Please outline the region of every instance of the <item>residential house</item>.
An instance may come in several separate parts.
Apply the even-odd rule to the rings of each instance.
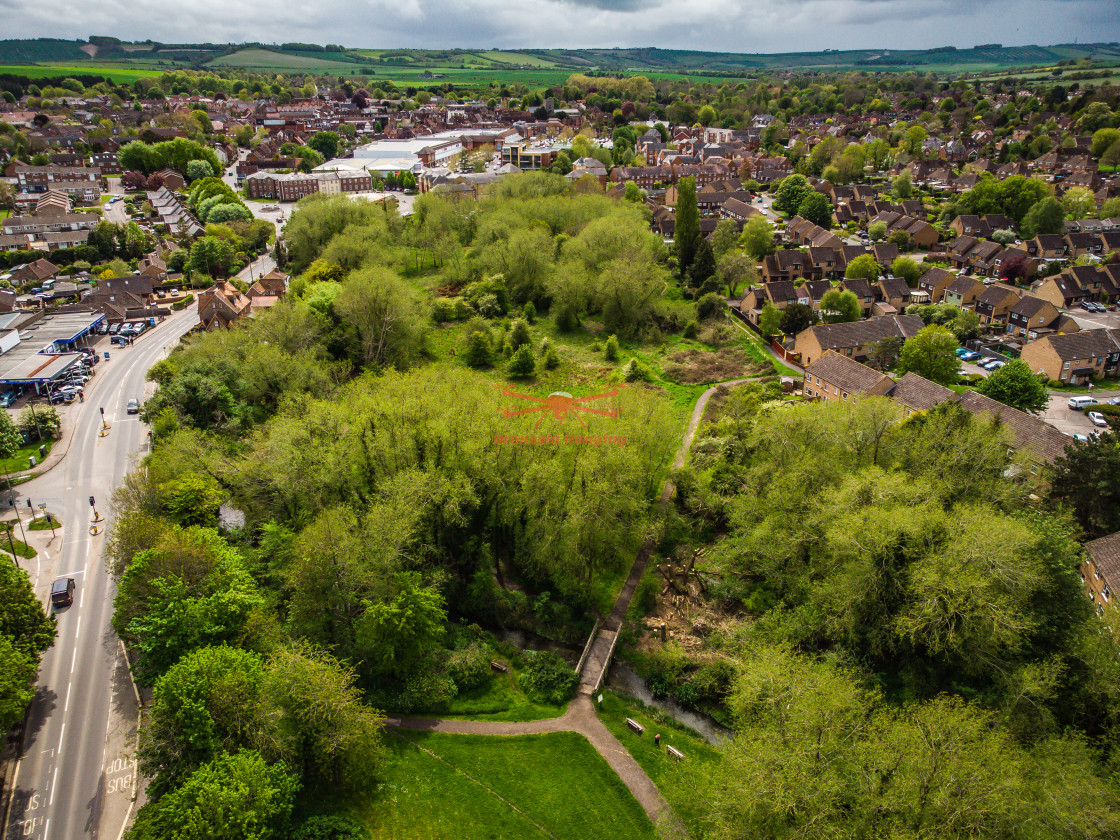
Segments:
[[[227,328],[234,322],[251,314],[252,300],[227,281],[222,280],[198,294],[198,309],[201,328],[208,331],[220,328]]]
[[[1026,295],[1011,306],[1008,314],[1007,329],[1010,335],[1029,341],[1037,338],[1040,332],[1052,329],[1062,313],[1048,300],[1030,295]]]
[[[13,287],[28,286],[41,286],[44,281],[52,279],[58,276],[61,270],[59,266],[57,266],[45,259],[40,258],[31,263],[18,266],[12,269],[9,281]]]
[[[974,248],[979,244],[979,240],[973,236],[963,235],[958,237],[948,244],[947,249],[948,259],[953,266],[959,269],[963,269],[969,265],[969,255]]]
[[[881,300],[893,306],[896,310],[901,311],[910,303],[911,289],[903,278],[891,276],[882,278],[878,281],[879,295]]]
[[[1084,545],[1085,560],[1079,567],[1080,575],[1085,587],[1086,595],[1093,603],[1096,614],[1102,618],[1106,616],[1106,609],[1117,610],[1115,596],[1120,583],[1120,531],[1091,541]]]
[[[798,293],[790,280],[777,280],[763,283],[761,286],[749,289],[740,303],[740,310],[752,324],[758,325],[763,307],[768,303],[781,310],[794,303],[798,303]]]
[[[859,398],[866,396],[882,396],[894,385],[893,379],[834,350],[828,350],[815,361],[805,367],[803,390],[805,396],[817,398],[828,402],[857,402]]]
[[[1003,249],[1001,245],[992,241],[980,241],[970,251],[968,255],[968,263],[973,273],[982,276],[994,276],[997,270],[997,261]]]
[[[1032,286],[1031,294],[1049,301],[1059,308],[1069,308],[1091,297],[1090,293],[1080,287],[1075,276],[1070,274],[1059,274],[1035,282]]]
[[[1028,254],[1040,260],[1058,260],[1067,259],[1069,255],[1069,246],[1062,234],[1039,234],[1025,243]]]
[[[834,324],[818,324],[805,329],[795,337],[795,350],[801,356],[802,364],[808,365],[820,357],[828,350],[834,350],[857,360],[866,358],[872,346],[884,337],[893,336],[904,340],[917,334],[925,325],[917,315],[897,315],[871,318],[862,321]]]
[[[919,278],[917,289],[929,295],[930,303],[939,303],[944,295],[944,290],[959,276],[953,272],[935,265]]]
[[[962,309],[971,308],[979,296],[985,289],[984,283],[976,278],[962,274],[950,283],[943,291],[942,303]]]
[[[955,400],[957,396],[952,390],[912,372],[908,372],[894,384],[889,393],[890,398],[902,406],[907,417],[917,412],[927,411],[941,403]]]
[[[1098,234],[1089,232],[1066,233],[1064,239],[1067,246],[1069,256],[1074,259],[1085,254],[1099,256],[1104,253],[1104,246]]]
[[[838,285],[841,289],[852,292],[858,299],[862,318],[866,318],[870,315],[872,307],[876,300],[877,287],[873,286],[865,279],[845,279]]]
[[[1011,307],[1017,303],[1022,295],[1022,291],[1013,287],[1001,284],[994,284],[984,288],[974,302],[973,310],[979,318],[981,325],[987,327],[994,323],[1005,324],[1010,312]]]
[[[1120,329],[1091,329],[1073,333],[1056,333],[1042,336],[1022,348],[1021,359],[1029,365],[1032,371],[1045,375],[1050,379],[1073,385],[1084,384],[1095,378],[1115,375],[1120,364]]]

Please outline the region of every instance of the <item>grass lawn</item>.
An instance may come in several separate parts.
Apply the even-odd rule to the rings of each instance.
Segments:
[[[35,456],[37,464],[41,462],[39,451],[40,444],[38,442],[22,446],[13,457],[0,460],[0,472],[11,473],[29,469],[29,456]],[[53,441],[45,441],[48,456],[53,445]]]
[[[142,78],[147,78],[160,75],[160,71],[150,70],[125,70],[102,67],[94,64],[87,66],[34,65],[14,66],[0,66],[0,74],[10,74],[24,76],[30,78],[37,78],[63,76],[78,74],[100,75],[122,84],[130,84]]]
[[[373,796],[356,809],[375,839],[473,840],[485,838],[583,840],[597,836],[620,840],[656,837],[652,823],[618,777],[583,737],[571,732],[531,736],[483,736],[406,732],[386,738],[391,756],[384,777]]]
[[[28,530],[39,531],[52,530],[52,526],[47,520],[45,515],[40,514],[27,526]],[[57,529],[62,527],[62,523],[56,515],[52,513],[53,528]]]
[[[655,709],[605,690],[598,716],[647,773],[694,838],[704,838],[702,818],[705,810],[703,803],[695,794],[692,781],[703,767],[718,760],[719,752],[696,733]],[[646,732],[639,736],[624,724],[627,716],[646,726]],[[679,764],[669,758],[665,748],[668,744],[674,746],[687,757]],[[654,736],[658,732],[661,736],[661,747],[654,746]]]
[[[15,521],[0,522],[0,549],[5,554],[10,556],[12,546],[17,556],[22,558],[29,559],[34,558],[37,554],[36,550],[14,536]],[[11,540],[9,543],[9,534],[11,534]]]

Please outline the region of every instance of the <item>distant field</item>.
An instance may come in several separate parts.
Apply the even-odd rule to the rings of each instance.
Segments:
[[[355,63],[310,57],[315,54],[291,54],[259,49],[244,49],[232,54],[216,58],[207,64],[212,67],[235,67],[284,71],[329,72],[354,73],[357,67]]]
[[[153,70],[129,69],[125,70],[113,68],[108,68],[92,64],[87,66],[26,66],[0,66],[0,74],[9,74],[25,76],[29,78],[39,78],[80,74],[100,75],[119,83],[130,84],[140,79],[159,75],[159,71]]]
[[[524,53],[491,50],[491,51],[478,52],[474,54],[492,61],[516,64],[522,64],[545,68],[554,68],[558,66],[557,62],[545,58]]]

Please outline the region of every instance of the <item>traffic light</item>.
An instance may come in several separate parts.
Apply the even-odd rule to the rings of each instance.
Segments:
[[[89,495],[89,503],[91,507],[95,507],[95,499],[93,495]]]

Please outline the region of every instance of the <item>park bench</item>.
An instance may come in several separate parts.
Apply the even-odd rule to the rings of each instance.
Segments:
[[[498,660],[491,660],[490,663],[490,667],[494,672],[504,673],[508,672],[508,665]]]
[[[631,730],[640,735],[644,733],[645,727],[638,722],[630,718],[626,718],[625,723]]]
[[[686,757],[678,749],[668,744],[666,748],[669,756],[675,760],[680,761]]]

